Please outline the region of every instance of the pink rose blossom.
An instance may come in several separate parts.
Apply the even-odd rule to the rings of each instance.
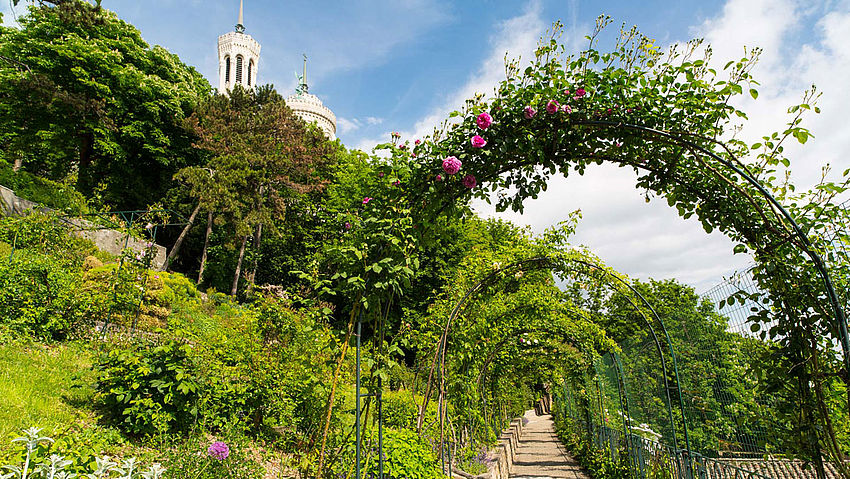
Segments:
[[[369,203],[373,198],[369,197],[364,197],[363,201],[362,199],[362,204],[365,205]]]
[[[524,111],[524,116],[526,119],[530,119],[534,117],[536,115],[536,111],[530,106],[526,106],[523,111]]]
[[[444,159],[442,165],[444,172],[450,175],[456,174],[461,170],[462,164],[460,160],[453,156],[451,156]]]
[[[569,89],[565,89],[564,91],[564,95],[569,96],[571,93]]]
[[[392,183],[393,186],[398,186],[402,183],[398,180],[397,180]]]
[[[570,105],[563,105],[561,108],[563,112],[570,114],[573,111]]]
[[[546,105],[546,109],[547,113],[552,114],[557,113],[559,109],[559,103],[555,100],[550,100]]]
[[[462,179],[462,184],[466,187],[471,189],[475,187],[477,185],[477,181],[475,177],[473,175],[469,174]]]
[[[485,139],[478,135],[476,135],[471,138],[471,143],[473,147],[478,148],[483,148],[487,143]]]
[[[576,93],[576,96],[580,98],[584,96],[585,96],[586,92],[584,88],[578,88],[575,93]]]
[[[441,174],[437,174],[435,179],[439,182],[443,181],[443,178]]]
[[[419,145],[421,142],[421,140],[420,139],[416,139],[414,142],[415,145]]]
[[[407,145],[406,144],[402,144],[398,146],[400,147],[399,148],[403,150],[407,148]]]
[[[492,117],[487,113],[485,112],[478,115],[476,119],[476,123],[478,127],[482,129],[486,129],[491,126],[493,122]]]

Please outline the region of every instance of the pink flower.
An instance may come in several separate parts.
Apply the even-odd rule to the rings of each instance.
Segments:
[[[491,126],[493,122],[492,117],[487,113],[485,112],[478,115],[476,119],[476,123],[478,127],[482,129],[486,129]]]
[[[462,164],[460,160],[453,156],[451,156],[444,159],[442,165],[444,172],[451,175],[458,173],[461,168]]]
[[[402,183],[398,180],[397,180],[392,183],[393,186],[398,186]]]
[[[352,226],[350,222],[345,222],[344,225],[345,230],[350,230]]]
[[[229,455],[230,451],[228,445],[222,442],[214,442],[208,447],[207,454],[211,457],[217,460],[222,461],[226,459]]]
[[[416,139],[414,142],[415,145],[419,145],[421,142],[421,140],[420,139]]]
[[[467,174],[462,180],[462,184],[466,187],[471,189],[475,187],[477,185],[477,181],[475,177],[471,174]]]
[[[364,197],[363,201],[362,199],[362,204],[365,205],[369,203],[373,198],[366,196],[368,197]]]
[[[573,110],[572,109],[570,105],[563,105],[561,108],[563,112],[564,112],[568,114],[572,113]]]
[[[400,147],[399,148],[403,150],[407,148],[407,145],[406,144],[402,144],[398,146]]]
[[[547,102],[546,109],[547,113],[552,114],[557,113],[559,109],[559,103],[555,100],[549,100],[551,101]]]
[[[378,176],[380,177],[378,178],[382,178],[384,177],[384,173],[383,172],[379,172]]]
[[[394,132],[391,133],[391,136],[394,138],[400,138],[400,133],[394,131]]]
[[[577,97],[581,98],[581,97],[585,96],[586,92],[585,89],[580,87],[580,88],[577,89],[575,93]]]
[[[565,89],[564,91],[564,95],[569,96],[571,93],[569,89]]]
[[[524,112],[524,116],[526,119],[530,119],[534,117],[536,115],[536,111],[530,106],[526,106],[523,111]]]
[[[443,181],[443,178],[441,174],[437,174],[435,179],[439,182]]]
[[[476,135],[471,138],[471,143],[473,147],[478,148],[483,148],[487,143],[485,139],[478,135]]]

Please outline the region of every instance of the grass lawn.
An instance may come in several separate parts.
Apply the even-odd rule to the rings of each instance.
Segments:
[[[18,436],[21,429],[36,426],[44,429],[43,434],[54,437],[74,424],[94,424],[95,415],[92,409],[93,385],[95,374],[92,368],[92,353],[85,345],[76,343],[50,345],[32,344],[10,344],[0,345],[0,448],[5,448],[10,439]]]

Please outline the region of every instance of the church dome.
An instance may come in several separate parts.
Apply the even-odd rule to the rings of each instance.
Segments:
[[[286,98],[284,103],[298,116],[308,123],[314,123],[321,128],[330,140],[334,140],[336,131],[336,116],[329,108],[325,106],[317,96],[306,92],[298,92]]]

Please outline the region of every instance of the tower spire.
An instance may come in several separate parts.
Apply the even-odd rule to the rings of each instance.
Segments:
[[[303,63],[302,84],[302,89],[304,93],[308,93],[308,86],[306,78],[307,60],[307,55],[302,53],[303,57]]]
[[[237,25],[235,27],[236,32],[241,33],[243,33],[245,29],[243,22],[243,0],[240,0],[240,5]]]

